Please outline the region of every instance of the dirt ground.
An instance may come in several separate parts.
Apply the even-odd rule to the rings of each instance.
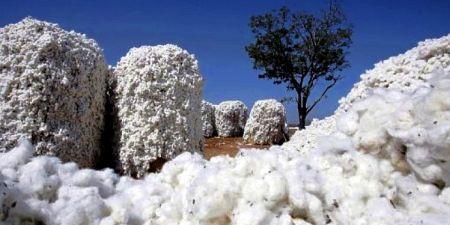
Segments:
[[[245,144],[242,137],[215,137],[213,138],[209,138],[205,139],[205,146],[204,151],[205,157],[206,159],[210,159],[212,157],[220,155],[228,155],[232,157],[236,155],[241,148],[255,148],[264,149],[270,147],[270,145],[257,145]]]

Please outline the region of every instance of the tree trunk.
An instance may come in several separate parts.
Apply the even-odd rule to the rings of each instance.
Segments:
[[[298,115],[299,125],[299,126],[300,131],[301,129],[305,129],[306,123],[306,119],[307,113],[305,112],[307,112],[306,108],[302,107],[301,103],[299,102],[297,102]]]

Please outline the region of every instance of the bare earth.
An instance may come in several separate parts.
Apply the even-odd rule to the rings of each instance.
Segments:
[[[270,147],[270,145],[259,145],[245,144],[242,137],[215,137],[213,138],[209,138],[205,139],[205,146],[204,150],[205,158],[208,159],[215,156],[222,155],[228,155],[234,157],[238,153],[239,149],[244,148],[253,148],[264,149]]]

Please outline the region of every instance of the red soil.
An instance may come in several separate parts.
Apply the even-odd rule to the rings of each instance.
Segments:
[[[248,144],[244,143],[242,137],[216,137],[210,138],[205,139],[204,152],[206,160],[212,157],[220,155],[228,155],[234,157],[238,153],[240,148],[253,148],[264,149],[270,147],[270,145],[256,145]]]

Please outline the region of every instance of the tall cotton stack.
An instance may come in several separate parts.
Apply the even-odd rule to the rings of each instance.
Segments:
[[[204,137],[213,137],[217,132],[215,126],[215,115],[214,117],[215,110],[215,106],[207,101],[203,100],[201,109],[202,115],[203,127],[202,125],[203,133]]]
[[[246,124],[243,137],[246,142],[256,144],[279,144],[287,140],[287,136],[286,115],[284,106],[281,103],[274,99],[270,99],[266,100],[260,100],[255,103],[250,113],[249,119]]]
[[[224,101],[218,105],[215,109],[215,115],[216,127],[218,135],[222,137],[235,137],[242,136],[244,131],[245,126],[248,116],[248,110],[244,103],[240,101]]]
[[[29,138],[36,147],[36,154],[42,154],[55,155],[65,161],[74,161],[83,166],[93,166],[100,151],[101,130],[103,126],[103,118],[107,67],[101,50],[94,40],[88,39],[84,35],[63,30],[58,25],[40,21],[31,18],[27,18],[17,23],[0,28],[0,151],[4,152],[15,146],[20,138]]]
[[[292,138],[293,141],[288,142],[283,145],[288,148],[295,148],[301,152],[308,151],[317,147],[317,137],[330,134],[336,127],[336,116],[348,110],[354,102],[367,96],[375,88],[398,89],[404,91],[409,91],[417,89],[419,87],[429,85],[428,80],[435,71],[441,71],[446,72],[450,71],[450,35],[435,39],[429,39],[419,43],[418,46],[400,55],[391,57],[388,59],[375,64],[374,68],[361,75],[361,81],[355,84],[350,93],[339,101],[340,105],[334,115],[321,120],[313,120],[310,126],[306,129],[296,132]]]
[[[117,86],[115,91],[117,96],[116,105],[118,109],[118,118],[121,126],[118,134],[119,152],[119,165],[125,173],[135,175],[139,177],[145,174],[151,167],[151,162],[159,158],[166,159],[171,159],[183,151],[198,152],[202,151],[203,140],[201,110],[201,100],[202,80],[196,59],[186,51],[174,45],[159,45],[157,46],[145,46],[131,49],[119,62],[114,73],[117,80]]]

